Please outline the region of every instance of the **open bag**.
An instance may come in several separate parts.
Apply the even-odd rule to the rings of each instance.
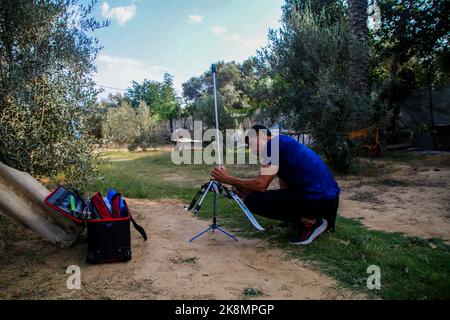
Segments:
[[[60,186],[53,191],[46,197],[45,202],[49,207],[66,216],[78,224],[87,224],[87,230],[88,245],[87,262],[92,263],[126,261],[130,260],[132,256],[131,251],[131,244],[130,221],[134,227],[142,236],[144,241],[148,239],[145,230],[134,221],[126,202],[116,190],[110,189],[104,199],[99,192],[95,193],[87,202],[76,190],[70,190]]]

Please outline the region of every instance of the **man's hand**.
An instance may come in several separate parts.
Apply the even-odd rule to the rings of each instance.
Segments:
[[[276,174],[276,172],[271,175],[266,175],[260,174],[258,177],[250,179],[245,179],[234,177],[230,175],[225,167],[215,167],[211,172],[211,178],[219,182],[234,186],[242,191],[251,191],[264,192],[267,188]]]
[[[212,170],[211,173],[212,178],[217,181],[223,183],[227,183],[228,180],[230,176],[226,168],[222,166],[221,167],[217,167]]]

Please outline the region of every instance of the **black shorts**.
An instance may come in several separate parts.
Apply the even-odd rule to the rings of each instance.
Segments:
[[[333,199],[321,200],[311,200],[306,198],[300,193],[294,190],[288,189],[280,189],[278,190],[270,190],[263,192],[253,192],[248,194],[244,201],[246,205],[252,213],[276,220],[298,223],[302,217],[311,219],[316,218],[323,218],[327,220],[328,224],[328,229],[334,229],[339,202],[339,196]]]

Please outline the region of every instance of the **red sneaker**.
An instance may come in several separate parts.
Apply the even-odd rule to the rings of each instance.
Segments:
[[[292,244],[297,245],[304,245],[309,244],[322,233],[327,229],[328,224],[326,220],[321,218],[318,218],[314,224],[303,224],[303,225],[299,231],[298,235],[293,239],[289,242]]]

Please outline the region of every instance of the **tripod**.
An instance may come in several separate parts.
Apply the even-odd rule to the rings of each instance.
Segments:
[[[215,232],[213,231],[218,230],[229,237],[237,241],[239,240],[233,235],[224,230],[217,225],[216,211],[217,205],[217,194],[223,192],[224,188],[220,183],[212,179],[210,182],[202,186],[195,196],[190,205],[186,210],[191,210],[195,204],[199,196],[203,193],[203,195],[201,199],[197,205],[194,212],[198,213],[206,196],[210,191],[214,193],[213,204],[213,210],[212,223],[210,227],[193,237],[189,242],[191,242],[198,238],[204,234],[210,231]]]
[[[253,215],[240,198],[231,190],[225,187],[219,182],[211,179],[209,182],[201,186],[200,190],[197,193],[192,200],[189,206],[184,209],[188,211],[191,210],[195,207],[194,213],[198,213],[200,210],[204,200],[209,192],[213,192],[214,194],[212,223],[211,226],[194,237],[188,242],[191,242],[208,232],[218,230],[236,241],[239,241],[236,237],[224,230],[218,227],[216,214],[217,202],[217,194],[225,195],[234,200],[255,228],[261,231],[265,230],[256,220]],[[216,154],[218,158],[218,165],[220,166],[222,162],[219,134],[218,112],[216,86],[216,76],[217,70],[216,65],[213,64],[211,68],[213,79],[214,106],[215,110],[216,144]],[[201,194],[202,196],[197,205],[196,204]]]

